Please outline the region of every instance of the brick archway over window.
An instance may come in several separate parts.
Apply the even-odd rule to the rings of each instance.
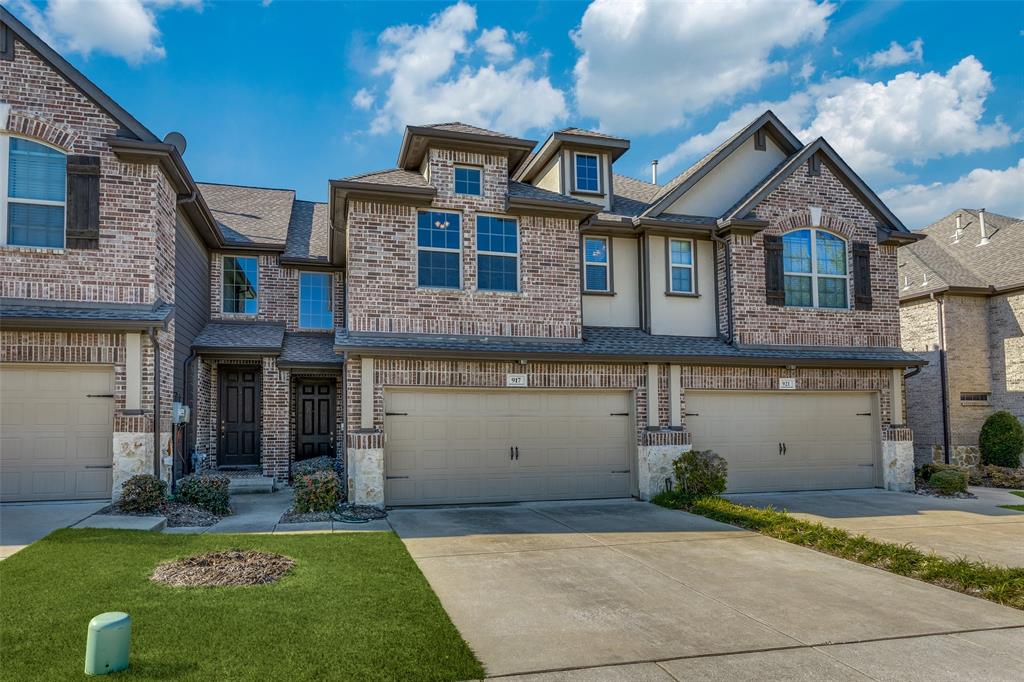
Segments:
[[[71,154],[78,136],[71,131],[63,129],[45,121],[31,117],[16,111],[10,111],[7,128],[9,132],[26,136],[49,144]]]
[[[810,211],[805,210],[792,213],[785,217],[772,223],[764,232],[771,234],[782,234],[796,229],[803,228],[819,227],[838,235],[851,242],[854,238],[856,229],[853,223],[823,210],[821,214],[821,220],[817,223],[813,222]]]

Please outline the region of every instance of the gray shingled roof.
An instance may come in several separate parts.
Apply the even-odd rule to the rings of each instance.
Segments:
[[[283,349],[278,359],[278,366],[338,366],[343,365],[345,360],[344,355],[335,351],[333,334],[329,332],[291,332],[284,335]]]
[[[379,171],[369,172],[340,179],[346,182],[357,182],[401,187],[432,188],[421,173],[404,169],[394,168]]]
[[[296,200],[293,204],[288,230],[285,250],[282,256],[292,259],[304,259],[326,263],[328,255],[329,226],[327,204],[323,203]]]
[[[958,209],[920,231],[929,238],[898,249],[900,297],[905,298],[950,287],[964,287],[979,288],[988,287],[1005,288],[1024,284],[1024,252],[1021,245],[1024,240],[1024,220],[986,211],[985,220],[989,244],[978,246],[981,237],[978,209]],[[962,234],[959,241],[955,240],[957,214],[961,217]]]
[[[0,299],[0,323],[5,321],[24,320],[111,323],[161,323],[168,319],[173,311],[173,306],[161,301],[156,306],[143,306],[119,304],[78,304],[70,302],[30,301],[19,299]]]
[[[281,350],[284,338],[285,327],[283,323],[261,322],[233,322],[215,321],[207,324],[193,342],[193,348],[200,351],[254,351],[275,354]]]
[[[516,139],[511,136],[500,132],[482,128],[461,122],[446,122],[448,123],[430,124],[419,127],[437,129],[460,133],[480,135],[510,139]]]
[[[651,335],[635,328],[605,327],[585,327],[582,342],[554,340],[515,340],[504,337],[487,338],[414,335],[362,334],[350,335],[346,329],[336,332],[335,341],[337,349],[358,349],[410,351],[450,351],[454,353],[486,353],[520,355],[534,354],[549,357],[609,357],[633,359],[639,363],[655,359],[684,361],[689,358],[701,361],[731,363],[775,361],[817,362],[884,365],[897,367],[923,364],[923,359],[899,349],[871,348],[737,348],[717,338]]]
[[[600,208],[596,204],[570,197],[519,181],[508,180],[508,193],[509,197],[517,197],[552,202],[556,202],[571,206],[582,208],[589,208],[597,212]]]
[[[575,127],[567,127],[554,132],[579,136],[592,137],[602,139],[621,141],[628,141],[624,138],[599,132]]]
[[[239,245],[255,244],[260,245],[285,246],[295,195],[294,190],[263,188],[205,183],[196,183],[217,221],[226,242]]]

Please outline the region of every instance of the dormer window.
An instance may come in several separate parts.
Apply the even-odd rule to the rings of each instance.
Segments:
[[[454,187],[455,193],[464,195],[477,196],[482,196],[482,172],[479,168],[456,166],[454,172]]]
[[[575,153],[575,176],[574,187],[576,191],[596,193],[600,193],[599,170],[599,158],[596,154]]]
[[[16,246],[59,248],[65,247],[65,228],[67,169],[67,156],[58,150],[30,140],[0,135],[0,164],[5,172],[0,175],[3,180],[0,187],[2,202],[0,210],[0,243]]]

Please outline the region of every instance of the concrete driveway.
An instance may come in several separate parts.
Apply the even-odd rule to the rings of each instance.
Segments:
[[[108,505],[110,501],[0,503],[0,559],[4,559],[56,529],[67,527],[76,523]]]
[[[737,503],[761,507],[768,506],[787,510],[795,516],[864,534],[882,541],[913,545],[949,557],[965,557],[1007,566],[1024,567],[1024,513],[1002,508],[998,505],[1023,504],[1024,500],[1002,489],[974,487],[970,489],[978,499],[945,499],[876,489],[785,493],[739,494],[726,496]]]
[[[870,664],[883,671],[890,664],[902,680],[929,669],[930,662],[907,654],[907,646],[927,647],[925,640],[967,633],[985,643],[936,643],[940,650],[977,647],[979,654],[962,660],[1020,655],[1024,643],[1024,612],[842,560],[695,516],[634,501],[535,503],[507,506],[396,510],[388,516],[455,623],[492,676],[560,671],[550,679],[739,679],[739,670],[778,670],[783,679],[873,679],[856,667],[866,652],[837,648],[872,646]],[[731,665],[735,674],[717,678],[707,674],[717,666],[704,661],[707,656],[721,657],[722,671]],[[939,671],[956,670],[957,656],[943,655],[935,661]],[[904,646],[879,640],[904,640]]]

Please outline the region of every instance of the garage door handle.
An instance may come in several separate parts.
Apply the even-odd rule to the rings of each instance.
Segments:
[[[785,455],[786,455],[787,451],[787,447],[785,443],[782,443],[782,454]]]
[[[629,414],[628,412],[624,412],[622,413],[610,413],[609,417],[610,416],[629,416]]]
[[[408,479],[411,477],[407,476],[386,476],[387,481],[388,480],[401,479]]]
[[[86,397],[91,398],[114,398],[114,394],[86,394]]]
[[[871,412],[868,412],[864,413],[857,413],[857,416],[872,416],[872,414]]]
[[[112,469],[112,465],[87,465],[83,468],[88,469]]]
[[[408,416],[408,413],[400,412],[385,412],[385,416]]]
[[[699,416],[699,413],[685,413],[685,416]]]
[[[618,474],[629,473],[630,469],[625,469],[627,470],[612,470],[611,473],[616,474]]]
[[[514,447],[512,446],[510,446],[510,461],[514,460]]]

